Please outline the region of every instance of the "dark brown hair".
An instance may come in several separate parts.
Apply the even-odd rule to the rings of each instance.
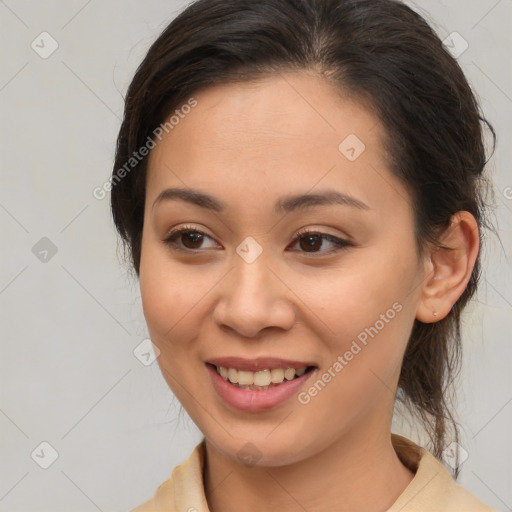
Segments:
[[[438,241],[454,213],[463,210],[470,212],[481,227],[487,225],[484,216],[484,168],[487,163],[482,125],[487,125],[495,141],[494,131],[481,114],[475,97],[460,67],[422,16],[397,0],[200,0],[191,4],[171,22],[151,47],[136,73],[126,95],[125,112],[118,138],[112,181],[111,205],[114,222],[138,276],[139,270],[144,209],[147,158],[141,159],[121,180],[118,172],[149,139],[168,115],[195,92],[211,84],[250,80],[286,71],[309,70],[326,79],[341,91],[357,98],[377,115],[386,130],[386,148],[392,172],[407,186],[415,212],[415,232],[419,254]],[[460,314],[475,292],[480,272],[478,258],[468,285],[446,318],[431,324],[415,321],[401,370],[397,399],[420,417],[431,439],[433,454],[439,458],[447,444],[458,439],[458,428],[450,406],[450,385],[458,370],[460,358]]]

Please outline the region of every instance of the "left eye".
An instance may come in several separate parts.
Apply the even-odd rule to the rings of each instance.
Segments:
[[[303,231],[295,238],[296,242],[294,245],[299,245],[306,253],[327,252],[327,253],[334,252],[341,250],[351,245],[350,243],[328,234],[310,231]],[[334,246],[334,250],[319,250],[323,245],[325,240]]]
[[[299,245],[301,252],[310,253],[330,253],[338,251],[350,246],[350,243],[331,235],[313,231],[303,231],[296,236],[292,248]],[[185,227],[172,232],[168,237],[163,240],[165,244],[173,249],[188,252],[194,252],[198,250],[203,249],[202,244],[207,239],[214,241],[212,238],[199,230]],[[320,250],[324,245],[324,241],[332,245],[330,250]]]

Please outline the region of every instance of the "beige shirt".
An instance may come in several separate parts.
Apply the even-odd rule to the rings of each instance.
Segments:
[[[392,443],[401,461],[415,473],[414,478],[387,512],[497,512],[481,502],[472,494],[454,481],[447,469],[432,455],[428,451],[399,435],[391,434]],[[196,446],[188,460],[181,465],[175,468],[170,478],[159,486],[152,498],[130,512],[209,512],[203,485],[203,469],[205,448],[204,441]]]

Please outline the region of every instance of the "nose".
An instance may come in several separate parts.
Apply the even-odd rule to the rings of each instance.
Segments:
[[[235,261],[235,267],[224,278],[219,289],[220,297],[215,306],[213,317],[218,326],[235,331],[238,335],[249,338],[255,337],[264,329],[275,327],[288,331],[296,321],[296,311],[293,304],[293,293],[279,277],[278,273],[270,268],[264,258],[260,256],[256,261],[249,263],[240,258]]]

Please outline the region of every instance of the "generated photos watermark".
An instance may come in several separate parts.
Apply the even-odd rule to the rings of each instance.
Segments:
[[[342,371],[356,355],[360,353],[364,347],[368,346],[369,337],[372,339],[380,333],[385,327],[403,308],[402,304],[398,302],[394,302],[391,308],[388,308],[385,313],[380,314],[379,319],[375,321],[373,325],[367,327],[357,335],[357,339],[352,340],[350,347],[342,355],[338,355],[334,363],[323,373],[318,378],[308,389],[299,393],[298,398],[299,403],[306,405],[324,389],[326,385]]]
[[[145,157],[149,155],[150,150],[156,146],[155,138],[161,141],[164,133],[168,134],[173,128],[179,124],[181,120],[185,118],[198,103],[196,99],[192,97],[171,115],[152,132],[153,137],[148,136],[145,143],[136,151],[133,152],[132,155],[123,166],[113,173],[111,177],[100,186],[95,187],[92,192],[95,199],[101,200],[105,198],[108,192],[133,170]]]

